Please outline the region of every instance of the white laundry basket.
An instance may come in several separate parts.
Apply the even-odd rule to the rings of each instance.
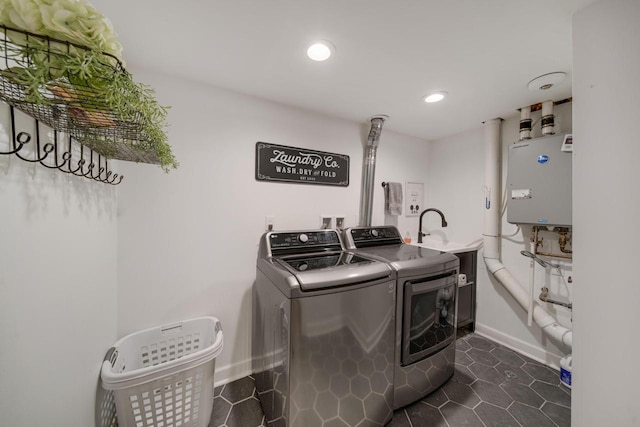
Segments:
[[[117,341],[103,362],[101,376],[104,389],[113,390],[119,427],[207,427],[212,412],[213,402],[215,359],[223,348],[223,334],[220,322],[215,317],[201,317],[173,324],[148,329],[128,335]]]

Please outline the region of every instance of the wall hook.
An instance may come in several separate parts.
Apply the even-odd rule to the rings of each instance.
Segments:
[[[35,146],[32,155],[27,155],[22,149],[29,144],[33,144],[33,137],[30,133],[23,131],[17,132],[14,107],[10,105],[11,135],[11,142],[9,151],[0,151],[1,155],[9,155],[14,154],[22,160],[31,163],[38,163],[49,169],[57,169],[62,172],[84,177],[107,184],[116,185],[120,184],[125,176],[109,171],[108,164],[108,159],[93,150],[78,142],[69,134],[64,138],[62,133],[54,129],[52,141],[42,144],[40,128],[41,124],[38,120],[33,118],[35,127]],[[75,151],[80,153],[74,156],[74,146],[80,146]],[[97,162],[94,157],[97,156]]]

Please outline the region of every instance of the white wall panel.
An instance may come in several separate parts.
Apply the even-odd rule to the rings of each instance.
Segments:
[[[8,426],[29,426],[84,427],[94,425],[94,411],[99,372],[104,355],[116,338],[117,246],[116,187],[46,169],[42,165],[29,164],[12,155],[0,157],[0,420],[0,424]],[[0,150],[6,151],[10,130],[8,106],[0,104]],[[20,120],[20,129],[28,131],[29,120]]]

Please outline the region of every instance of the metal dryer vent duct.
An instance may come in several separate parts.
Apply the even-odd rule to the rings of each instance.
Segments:
[[[370,119],[371,124],[368,136],[363,163],[363,168],[361,192],[360,211],[360,217],[359,226],[371,226],[375,174],[376,158],[376,154],[383,123],[389,117],[385,115],[378,115]]]

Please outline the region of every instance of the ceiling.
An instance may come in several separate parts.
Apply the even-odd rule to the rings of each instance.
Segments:
[[[90,0],[93,5],[112,21],[124,49],[124,58],[128,67],[148,69],[225,88],[326,115],[364,123],[373,115],[389,115],[385,129],[432,140],[477,127],[488,118],[517,116],[517,108],[546,100],[559,100],[571,96],[572,55],[571,44],[571,14],[595,0],[184,0]],[[319,38],[331,41],[336,47],[334,55],[326,62],[313,62],[304,55],[308,45]],[[526,84],[535,77],[555,71],[567,72],[567,79],[547,91],[530,91]],[[421,100],[424,95],[437,90],[448,92],[448,97],[440,103],[426,104]]]

